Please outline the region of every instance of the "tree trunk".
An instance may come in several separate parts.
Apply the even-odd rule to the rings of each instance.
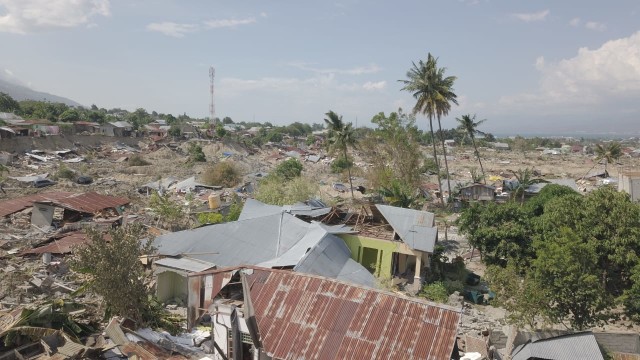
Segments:
[[[440,165],[437,158],[436,141],[435,135],[433,129],[432,116],[429,116],[429,120],[431,139],[432,140],[433,152],[434,160],[436,164],[437,170],[437,174],[438,186],[440,194],[440,200],[443,207],[444,209],[444,204],[443,191],[441,183],[440,170]]]
[[[483,177],[484,183],[486,186],[486,176],[482,165],[481,160],[476,144],[474,136],[471,136],[472,142],[475,150],[475,154],[479,163]]]
[[[440,116],[437,117],[438,120],[438,124],[439,128],[440,138],[443,149],[443,155],[444,159],[447,178],[448,194],[450,198],[452,195],[450,184],[450,176],[448,166],[447,155],[444,136],[442,131],[440,119]]]
[[[353,200],[355,199],[353,189],[351,175],[351,165],[349,162],[347,155],[347,148],[345,145],[343,149],[344,150],[344,154],[345,160],[347,164],[348,175],[349,179],[350,188],[352,199]]]

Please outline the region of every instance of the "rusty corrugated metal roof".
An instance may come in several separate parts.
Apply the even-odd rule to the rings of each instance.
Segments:
[[[87,240],[85,232],[75,232],[69,234],[46,245],[24,251],[21,255],[30,254],[41,254],[45,253],[60,254],[71,253],[73,247],[79,245],[84,244]]]
[[[252,267],[253,273],[246,276],[250,286],[251,297],[264,350],[271,356],[278,359],[438,359],[449,360],[453,349],[462,310],[452,307],[404,297],[384,291],[352,285],[326,278],[291,272]]]
[[[0,202],[0,217],[8,216],[9,215],[23,210],[32,206],[34,202],[41,201],[53,201],[73,195],[73,193],[67,192],[49,192],[42,194],[36,194],[4,201]]]
[[[124,197],[118,197],[100,194],[93,192],[73,194],[69,196],[50,201],[53,204],[68,209],[86,213],[93,213],[105,209],[113,208],[128,204],[130,200]]]

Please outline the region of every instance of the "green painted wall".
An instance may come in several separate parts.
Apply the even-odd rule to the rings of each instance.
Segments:
[[[355,235],[344,234],[340,236],[345,242],[351,251],[351,258],[368,268],[371,264],[367,264],[363,263],[363,247],[378,249],[378,258],[376,264],[376,268],[380,270],[374,275],[381,276],[379,275],[387,276],[391,274],[392,254],[394,252],[398,252],[398,243]]]

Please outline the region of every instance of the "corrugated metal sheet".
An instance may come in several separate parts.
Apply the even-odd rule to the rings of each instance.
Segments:
[[[409,247],[413,249],[430,253],[434,251],[435,244],[437,240],[437,228],[434,227],[435,221],[435,214],[428,212],[391,206],[375,204],[376,207],[399,236]]]
[[[604,359],[595,337],[592,332],[583,332],[528,342],[519,346],[512,352],[512,360],[527,360],[531,358],[536,358],[560,360],[586,359],[595,360],[602,360]]]
[[[83,244],[87,242],[86,235],[84,232],[75,232],[69,234],[46,245],[24,251],[21,255],[30,254],[42,254],[44,253],[61,254],[71,253],[73,247]]]
[[[156,266],[160,266],[182,270],[190,272],[199,272],[207,270],[215,267],[215,264],[201,260],[193,259],[185,257],[181,258],[173,258],[167,257],[154,262]]]
[[[438,359],[449,360],[453,349],[461,314],[460,310],[447,306],[401,297],[395,294],[352,285],[329,279],[291,272],[254,268],[247,277],[250,287],[252,301],[264,350],[271,356],[278,359]]]
[[[3,217],[23,210],[32,206],[34,202],[39,201],[53,201],[67,197],[73,195],[73,193],[67,192],[49,192],[42,194],[37,194],[13,199],[0,202],[0,216]]]
[[[128,204],[131,201],[127,198],[104,195],[93,192],[86,193],[74,194],[67,197],[57,199],[49,202],[55,205],[68,209],[86,213],[93,213],[105,209],[114,208]]]

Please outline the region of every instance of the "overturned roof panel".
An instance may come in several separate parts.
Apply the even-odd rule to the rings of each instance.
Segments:
[[[350,251],[342,239],[330,234],[326,234],[314,247],[307,252],[294,268],[294,271],[323,276],[347,282],[371,287],[375,287],[376,283],[375,277],[365,268],[350,257]]]
[[[266,204],[254,199],[247,199],[243,207],[243,209],[238,220],[242,220],[271,215],[280,213],[281,212],[286,212],[298,216],[307,216],[313,218],[328,214],[332,210],[331,207],[327,207],[321,202],[316,200],[312,202],[310,200],[310,205],[303,203],[297,203],[292,205],[280,206]],[[321,204],[323,206],[317,206]]]
[[[429,252],[433,252],[437,238],[437,228],[434,227],[435,223],[435,214],[429,212],[384,205],[376,204],[376,207],[384,217],[389,224],[405,243],[412,249]]]
[[[360,359],[379,358],[426,359],[450,359],[456,339],[461,310],[452,307],[404,297],[388,292],[349,284],[331,279],[294,272],[254,268],[245,270],[252,303],[263,348],[270,357],[282,359]]]

